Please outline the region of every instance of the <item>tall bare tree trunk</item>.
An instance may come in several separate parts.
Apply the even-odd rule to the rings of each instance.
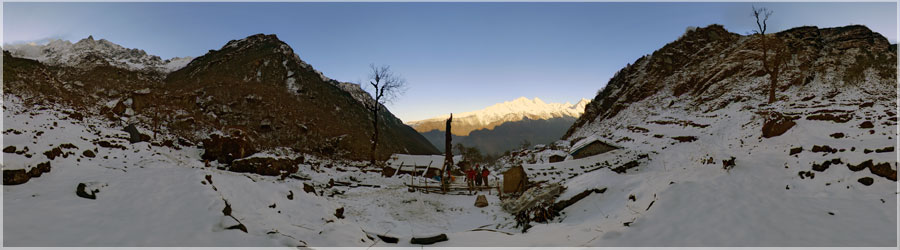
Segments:
[[[375,167],[377,156],[376,152],[377,148],[379,131],[378,126],[378,106],[376,106],[373,110],[373,125],[374,131],[372,139],[373,143],[372,142],[370,161],[370,165]],[[374,104],[378,105],[378,103]]]
[[[774,65],[772,70],[771,70],[769,74],[770,78],[770,83],[769,94],[768,103],[770,104],[775,102],[776,101],[776,97],[775,93],[777,85],[777,81],[779,72],[779,65]]]

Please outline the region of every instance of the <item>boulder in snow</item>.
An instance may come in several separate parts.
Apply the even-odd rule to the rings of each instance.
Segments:
[[[90,199],[96,199],[96,195],[95,193],[99,190],[93,190],[87,191],[86,189],[87,185],[84,183],[79,183],[79,184],[76,189],[76,195],[83,198]]]
[[[483,195],[478,195],[475,202],[474,206],[479,207],[486,207],[488,204],[488,202],[485,196]]]

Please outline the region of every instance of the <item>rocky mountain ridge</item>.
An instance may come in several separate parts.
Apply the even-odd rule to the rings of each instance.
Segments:
[[[744,36],[729,32],[720,25],[711,25],[687,32],[683,37],[621,69],[585,108],[585,112],[567,132],[563,139],[589,135],[597,123],[611,119],[627,108],[636,109],[629,116],[644,113],[639,110],[655,105],[698,112],[707,112],[723,108],[733,103],[742,102],[754,105],[763,105],[764,92],[767,88],[767,77],[759,59],[762,53],[758,39],[753,36]],[[791,57],[783,67],[778,82],[777,99],[784,104],[808,98],[814,98],[825,101],[843,93],[860,92],[867,97],[888,101],[897,95],[888,87],[896,83],[896,44],[892,45],[883,36],[859,25],[834,28],[799,27],[768,35],[768,39],[785,44]]]
[[[164,60],[157,56],[147,54],[144,50],[126,48],[104,39],[96,40],[91,36],[73,44],[69,41],[56,39],[42,45],[33,43],[29,43],[8,45],[5,49],[9,51],[12,56],[40,61],[48,65],[74,67],[93,67],[99,65],[108,65],[125,69],[141,71],[149,71],[165,73],[177,70],[190,62],[193,57],[177,57]]]

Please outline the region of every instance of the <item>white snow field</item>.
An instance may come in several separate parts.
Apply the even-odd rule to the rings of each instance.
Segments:
[[[634,119],[633,124],[650,132],[597,125],[589,134],[614,134],[600,137],[624,148],[598,155],[548,164],[546,157],[561,150],[531,150],[521,158],[536,158],[535,164],[523,164],[532,180],[559,183],[568,187],[558,200],[567,199],[587,189],[606,188],[605,192],[592,194],[563,210],[561,215],[548,223],[536,223],[525,233],[515,226],[514,217],[500,208],[496,192],[487,194],[489,205],[483,208],[474,207],[475,196],[409,192],[405,184],[411,181],[408,175],[382,178],[378,171],[363,172],[354,163],[308,157],[298,173],[287,179],[221,170],[218,164],[206,167],[196,146],[164,147],[145,142],[129,143],[120,123],[87,117],[81,122],[68,117],[76,111],[54,106],[26,106],[18,96],[4,95],[4,147],[13,146],[24,153],[3,153],[3,169],[29,169],[48,160],[53,169],[20,185],[3,186],[3,245],[12,247],[97,246],[245,246],[377,247],[418,246],[410,243],[411,237],[446,234],[450,240],[429,245],[433,247],[572,246],[673,247],[860,246],[890,247],[897,245],[897,183],[864,170],[853,172],[844,164],[835,164],[821,172],[809,170],[811,165],[835,158],[854,165],[870,159],[875,163],[888,162],[896,169],[896,152],[862,152],[896,145],[895,125],[882,124],[881,114],[895,109],[878,103],[866,108],[848,107],[858,116],[847,123],[798,119],[797,125],[782,136],[765,139],[758,137],[761,118],[736,104],[700,117],[687,113],[647,111],[645,119]],[[75,195],[80,182],[97,191],[95,200]],[[77,148],[61,147],[62,155],[51,160],[43,153],[69,142]],[[672,121],[673,117],[710,126],[703,128],[654,121]],[[826,145],[845,150],[834,153],[811,152],[812,145]],[[639,165],[619,173],[610,170],[636,158]],[[781,107],[783,112],[809,113],[822,108]],[[279,150],[251,157],[295,157]],[[872,132],[857,127],[863,119],[876,121]],[[735,156],[735,168],[724,170],[721,161]],[[697,136],[696,142],[677,142],[674,136]],[[398,237],[398,244],[384,242],[376,235]],[[875,181],[869,187],[857,181],[860,177],[872,177]],[[790,148],[803,146],[801,154],[789,155]],[[304,192],[304,184],[315,186],[316,194]],[[813,171],[813,179],[798,175],[799,171]],[[841,140],[828,136],[836,131],[846,134]],[[330,180],[350,184],[327,188]],[[95,158],[84,156],[84,150],[95,151]],[[241,224],[248,230],[226,229]],[[111,147],[99,146],[100,141],[110,142]],[[342,218],[335,212],[344,207]],[[429,181],[416,176],[418,183]]]

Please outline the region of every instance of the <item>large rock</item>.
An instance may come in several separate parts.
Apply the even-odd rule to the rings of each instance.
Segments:
[[[486,195],[478,195],[477,197],[474,205],[477,207],[486,207],[488,204],[488,202],[485,196]]]
[[[870,172],[878,176],[886,178],[893,181],[897,181],[897,171],[893,169],[890,167],[890,163],[887,162],[876,164],[869,166]]]
[[[83,198],[90,199],[96,199],[96,192],[99,190],[86,190],[87,186],[85,183],[79,183],[76,189],[76,195]]]
[[[236,159],[244,158],[257,152],[257,151],[251,143],[242,138],[232,137],[223,137],[215,134],[210,136],[210,138],[202,141],[204,152],[201,157],[205,160],[214,160],[224,164],[230,164]],[[246,171],[249,172],[256,172],[255,171]]]
[[[765,138],[769,138],[779,136],[783,134],[797,124],[788,117],[776,112],[771,112],[769,118],[764,124],[762,128],[762,136]]]
[[[131,143],[135,143],[147,140],[149,140],[149,136],[141,134],[133,123],[128,126],[124,128],[125,132],[129,133],[129,142]]]
[[[17,185],[22,184],[26,182],[30,179],[30,175],[23,169],[18,169],[14,170],[3,170],[3,185]]]

